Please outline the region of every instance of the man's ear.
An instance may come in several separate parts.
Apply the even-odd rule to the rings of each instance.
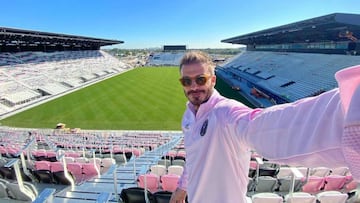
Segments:
[[[216,82],[216,75],[213,75],[211,78],[211,81],[214,85]]]

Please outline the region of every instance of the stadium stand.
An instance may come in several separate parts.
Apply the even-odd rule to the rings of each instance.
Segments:
[[[176,66],[180,64],[180,60],[184,54],[184,52],[177,53],[179,52],[174,53],[168,52],[164,52],[166,53],[154,53],[150,55],[146,64],[146,65],[153,66],[166,66],[164,65],[172,66]]]
[[[123,41],[102,39],[72,35],[8,28],[0,27],[0,37],[2,44],[0,48],[0,118],[4,118],[17,112],[37,104],[57,97],[91,84],[116,75],[125,71],[130,68],[127,64],[105,52],[100,50],[101,46],[123,43]]]
[[[295,101],[302,98],[317,95],[334,88],[338,86],[334,77],[335,72],[344,68],[355,65],[360,64],[360,43],[358,39],[344,34],[351,32],[351,36],[360,36],[360,15],[356,14],[348,14],[336,13],[328,15],[289,24],[223,40],[221,42],[246,45],[247,49],[243,52],[217,67],[216,74],[223,79],[240,94],[250,101],[255,107],[265,107]]]
[[[88,51],[68,51],[47,53],[39,52],[31,52],[11,54],[7,52],[6,56],[11,56],[17,61],[12,61],[11,64],[4,61],[10,61],[5,59],[0,67],[1,81],[0,100],[1,105],[0,110],[2,118],[8,113],[39,102],[39,101],[48,100],[58,95],[62,95],[83,87],[89,84],[100,81],[126,71],[129,67],[124,63],[103,51],[90,50]]]

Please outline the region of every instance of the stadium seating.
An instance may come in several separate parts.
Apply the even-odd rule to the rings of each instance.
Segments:
[[[4,115],[13,110],[18,109],[26,105],[34,104],[44,99],[48,99],[54,96],[70,92],[77,88],[81,88],[85,84],[99,81],[122,72],[126,70],[129,66],[103,51],[80,51],[44,52],[32,52],[0,53],[0,79],[2,86],[0,90],[0,96],[3,101],[0,107],[0,115]]]

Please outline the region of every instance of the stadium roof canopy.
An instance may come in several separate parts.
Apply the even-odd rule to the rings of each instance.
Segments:
[[[94,50],[100,49],[101,46],[104,46],[125,43],[122,41],[96,38],[80,36],[64,34],[44,32],[39,31],[25,30],[12,28],[0,27],[0,46],[3,49],[7,49],[4,47],[11,47],[15,46],[19,48],[24,47],[25,50],[33,50],[42,49],[45,47],[55,47],[59,50],[63,49],[64,50],[85,50],[89,49]]]
[[[230,38],[221,40],[221,42],[236,44],[243,44],[247,45],[254,44],[258,45],[273,44],[296,43],[322,42],[337,41],[355,41],[360,38],[360,14],[355,14],[336,13],[310,19],[276,27],[255,32]]]

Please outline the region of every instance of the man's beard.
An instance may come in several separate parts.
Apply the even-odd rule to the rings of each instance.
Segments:
[[[191,90],[187,92],[186,91],[186,95],[190,103],[191,103],[195,106],[199,106],[204,103],[207,102],[210,97],[212,92],[211,90],[208,91],[204,90]],[[198,96],[192,96],[193,93],[203,93]],[[203,99],[200,97],[204,96],[204,98]]]

